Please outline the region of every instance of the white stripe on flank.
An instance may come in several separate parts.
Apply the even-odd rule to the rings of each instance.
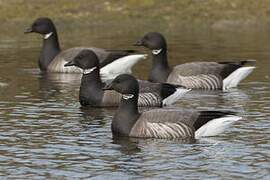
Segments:
[[[243,67],[239,68],[233,72],[227,77],[223,80],[223,90],[230,89],[228,88],[236,87],[240,81],[246,78],[256,67],[252,66],[250,67]]]
[[[220,80],[216,75],[210,74],[199,74],[201,75],[191,76],[180,76],[178,77],[181,83],[180,83],[189,88],[209,89],[217,89],[222,87],[221,84]]]
[[[233,123],[238,120],[242,119],[242,117],[231,115],[223,117],[214,119],[205,124],[201,127],[195,132],[195,138],[203,137],[208,136],[214,136],[223,132]]]
[[[138,105],[141,106],[158,106],[160,105],[160,101],[159,100],[158,95],[156,95],[152,93],[139,93]]]
[[[171,95],[167,97],[167,98],[162,101],[163,105],[170,105],[177,101],[179,99],[185,94],[190,91],[192,90],[190,89],[182,88],[181,86],[181,88],[177,88],[175,92]]]
[[[117,76],[121,74],[130,74],[132,73],[131,69],[139,60],[146,59],[147,55],[145,54],[141,54],[143,55],[131,55],[120,58],[116,60],[111,63],[100,69],[100,73],[102,80],[114,79]]]
[[[147,137],[158,138],[167,139],[184,138],[189,137],[193,137],[193,133],[192,129],[185,124],[180,122],[178,123],[170,123],[166,122],[162,123],[151,123],[147,122],[147,127],[145,133],[146,133],[145,136]]]

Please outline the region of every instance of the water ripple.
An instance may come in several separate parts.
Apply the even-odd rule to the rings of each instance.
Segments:
[[[167,179],[269,179],[270,165],[269,161],[270,145],[269,131],[270,125],[270,84],[266,74],[269,72],[268,49],[255,51],[253,46],[244,46],[249,43],[236,43],[235,40],[247,42],[239,37],[243,34],[230,34],[213,32],[196,38],[194,32],[183,32],[182,35],[167,37],[173,41],[169,44],[171,64],[179,64],[179,59],[195,60],[212,58],[227,59],[229,54],[241,59],[246,58],[247,54],[254,59],[261,58],[258,62],[258,67],[249,79],[240,84],[239,88],[232,89],[224,92],[220,91],[192,91],[174,105],[166,108],[185,108],[201,110],[228,110],[233,111],[243,118],[220,136],[195,140],[180,140],[176,141],[166,140],[126,138],[113,138],[110,127],[116,108],[81,108],[78,99],[78,93],[80,81],[80,75],[74,76],[63,74],[42,74],[37,68],[36,62],[40,48],[40,40],[30,39],[34,42],[24,46],[26,42],[4,39],[0,48],[2,61],[0,63],[0,145],[0,176],[10,179],[102,179],[107,178],[116,179]],[[146,78],[149,65],[149,60],[134,68],[134,73],[140,77]],[[103,39],[99,38],[94,41],[102,47],[109,42],[113,44],[118,43],[119,39]],[[76,36],[67,40],[66,43],[72,44],[74,40],[78,42],[86,40]],[[120,43],[124,45],[132,41],[126,37]],[[261,41],[268,40],[261,33],[257,33]],[[177,41],[174,39],[181,39],[181,43]],[[262,44],[257,47],[267,47]],[[146,110],[152,108],[143,108],[140,110]],[[222,38],[222,44],[218,43]],[[8,51],[12,48],[12,52]]]

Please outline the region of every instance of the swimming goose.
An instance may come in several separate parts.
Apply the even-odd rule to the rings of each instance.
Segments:
[[[85,49],[89,49],[95,52],[99,59],[101,68],[105,69],[101,72],[108,77],[110,73],[119,73],[117,72],[126,73],[131,73],[130,68],[136,63],[140,60],[146,58],[146,55],[134,55],[126,56],[129,54],[134,52],[134,50],[105,50],[100,48],[92,47],[76,47],[61,51],[60,46],[58,41],[58,37],[55,25],[54,24],[51,19],[45,17],[36,19],[33,23],[24,33],[32,33],[34,32],[43,35],[43,44],[40,55],[39,60],[39,66],[41,71],[55,72],[70,73],[81,73],[81,70],[75,67],[64,68],[64,64],[72,59],[81,51]]]
[[[101,81],[100,72],[100,67],[98,59],[96,55],[93,51],[89,50],[83,50],[71,61],[64,65],[67,66],[75,66],[83,70],[83,75],[81,80],[81,84],[79,94],[79,98],[81,106],[93,106],[97,107],[114,106],[118,106],[120,102],[121,98],[121,94],[114,91],[107,91],[105,92],[101,89],[106,85]],[[190,90],[179,85],[163,84],[159,83],[141,82],[140,85],[139,106],[158,106],[167,105],[171,104],[180,98],[184,94]],[[125,98],[130,98],[127,94]]]
[[[139,88],[138,81],[132,76],[127,74],[123,74],[118,76],[109,84],[103,90],[110,90],[112,89],[122,94],[121,102],[115,115],[112,121],[111,128],[114,136],[142,137],[147,138],[163,138],[167,139],[182,138],[198,138],[204,136],[214,136],[222,132],[234,122],[241,119],[241,117],[234,115],[230,112],[212,111],[194,111],[182,109],[156,109],[140,113],[138,111],[138,96]]]
[[[250,62],[254,62],[256,60],[250,60],[235,62],[194,62],[178,65],[172,68],[168,66],[167,55],[167,46],[166,41],[162,34],[155,32],[148,32],[142,39],[138,41],[133,45],[138,46],[144,46],[152,51],[152,66],[149,75],[148,80],[152,82],[166,82],[176,84],[180,84],[193,89],[221,89],[225,90],[237,86],[239,82],[245,78],[253,71],[255,67],[242,67],[246,64]]]

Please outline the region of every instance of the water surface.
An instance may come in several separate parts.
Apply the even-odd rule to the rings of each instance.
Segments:
[[[23,35],[23,31],[26,27],[7,32],[3,31],[0,36],[0,175],[7,179],[64,179],[85,178],[102,179],[106,178],[115,179],[139,179],[143,178],[152,179],[241,179],[270,179],[270,140],[269,136],[270,118],[270,82],[269,78],[270,55],[269,32],[261,30],[246,31],[217,31],[211,30],[165,29],[157,27],[140,27],[130,29],[126,27],[120,31],[116,25],[110,28],[99,26],[92,29],[58,28],[62,49],[78,46],[92,45],[109,49],[135,49],[132,44],[149,31],[157,30],[163,32],[168,39],[169,59],[171,65],[198,60],[215,60],[219,61],[232,60],[257,59],[256,69],[238,88],[225,91],[194,91],[189,94],[172,106],[166,108],[187,108],[197,110],[232,110],[244,118],[220,136],[193,141],[180,141],[145,139],[113,139],[110,128],[111,121],[116,108],[82,108],[78,101],[78,93],[80,82],[80,76],[57,74],[41,74],[38,68],[37,61],[41,45],[41,37],[37,35]],[[146,79],[151,60],[142,60],[133,70],[136,76],[142,79]],[[143,53],[150,53],[142,48],[135,48]]]

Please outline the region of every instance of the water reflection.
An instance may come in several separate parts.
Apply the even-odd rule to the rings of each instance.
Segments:
[[[58,73],[41,73],[40,78],[39,76],[40,85],[40,89],[46,89],[48,90],[52,88],[63,89],[67,87],[77,86],[80,85],[81,81],[80,82],[82,74],[78,74]]]
[[[53,99],[59,99],[59,96],[69,96],[68,92],[72,92],[72,91],[80,86],[80,81],[81,75],[79,74],[50,73],[40,73],[36,75],[35,75],[39,81],[39,90],[37,91],[38,95],[38,97],[44,100]],[[79,95],[74,93],[74,97]],[[76,93],[78,93],[77,90]]]
[[[226,91],[211,91],[193,90],[188,93],[181,99],[177,102],[177,105],[181,107],[189,107],[194,109],[203,110],[224,110],[233,111],[237,113],[241,116],[245,114],[246,113],[245,108],[251,97],[250,92],[250,90],[242,89],[238,88],[234,88]]]
[[[231,110],[244,117],[221,135],[217,137],[205,138],[194,141],[181,141],[132,138],[116,138],[111,135],[111,121],[117,108],[99,108],[81,107],[78,101],[78,97],[80,82],[80,75],[62,74],[42,74],[37,67],[37,58],[40,52],[40,37],[30,39],[19,34],[16,38],[13,33],[8,34],[0,33],[1,38],[0,55],[0,151],[1,175],[13,179],[46,179],[93,178],[100,179],[109,178],[116,179],[120,177],[124,179],[142,178],[163,179],[209,179],[224,178],[222,179],[248,178],[269,179],[269,148],[270,140],[268,135],[270,124],[269,118],[270,114],[269,54],[269,32],[244,32],[188,30],[178,29],[164,29],[164,33],[168,40],[169,56],[169,64],[174,65],[199,60],[230,60],[257,59],[256,70],[244,81],[237,88],[226,91],[192,91],[182,98],[176,104],[165,108],[185,108],[197,110]],[[115,34],[116,27],[88,29],[71,30],[61,33],[61,42],[63,50],[71,47],[91,44],[108,49],[133,49],[132,43],[148,31],[152,26],[134,29],[121,29],[121,33]],[[134,74],[141,79],[145,79],[149,71],[151,60],[140,61],[133,69]],[[141,112],[153,108],[140,108]],[[149,52],[139,49],[144,53]],[[107,34],[104,39],[103,33]]]
[[[114,114],[116,109],[114,108],[99,108],[89,107],[85,106],[87,107],[80,107],[81,112],[83,117],[84,118],[80,120],[80,122],[83,128],[90,128],[96,126],[102,127],[105,128],[105,125],[109,122],[111,122],[111,118]]]
[[[122,137],[115,137],[114,135],[113,140],[113,144],[115,144],[119,145],[116,149],[120,151],[122,153],[128,155],[137,154],[135,153],[141,152],[141,150],[138,146],[139,142],[139,139],[138,138]]]

